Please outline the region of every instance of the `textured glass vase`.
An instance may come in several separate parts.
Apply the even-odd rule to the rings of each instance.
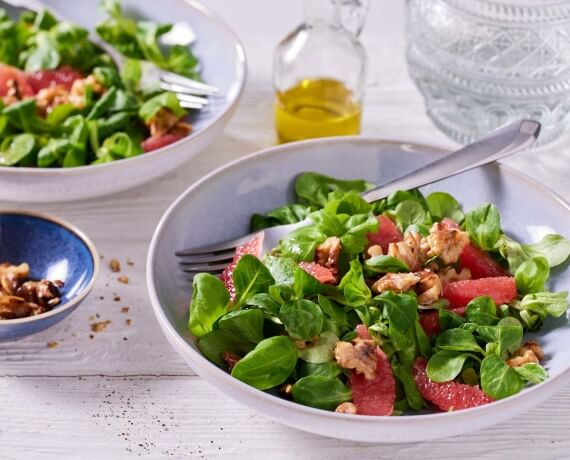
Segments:
[[[570,104],[570,1],[536,0],[407,0],[407,58],[410,75],[425,99],[427,113],[438,128],[458,142],[466,143],[515,118],[529,117],[541,121],[544,126],[539,143],[544,144],[560,136],[568,124]]]

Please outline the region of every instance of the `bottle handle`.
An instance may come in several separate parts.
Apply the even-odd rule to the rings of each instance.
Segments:
[[[343,28],[358,38],[364,26],[369,7],[369,0],[334,0],[337,8],[340,21]]]

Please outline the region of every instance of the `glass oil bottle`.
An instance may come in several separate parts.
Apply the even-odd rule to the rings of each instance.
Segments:
[[[276,92],[275,111],[275,123],[278,139],[281,143],[311,138],[359,134],[361,125],[362,99],[366,75],[366,53],[358,38],[363,27],[369,0],[304,0],[305,18],[303,24],[283,39],[276,49],[274,59],[274,84]]]

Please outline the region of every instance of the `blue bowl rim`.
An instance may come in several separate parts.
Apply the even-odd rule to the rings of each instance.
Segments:
[[[58,217],[51,216],[40,212],[5,208],[0,208],[0,216],[7,215],[15,215],[26,216],[36,218],[53,223],[71,232],[83,242],[91,255],[93,263],[93,273],[88,284],[71,299],[62,305],[58,305],[51,310],[42,314],[15,319],[0,319],[0,327],[4,326],[28,323],[41,320],[53,316],[58,315],[69,309],[73,308],[85,298],[92,289],[96,281],[99,272],[100,264],[100,259],[99,254],[94,244],[88,236],[78,228],[72,224]]]
[[[232,385],[236,385],[249,395],[271,404],[275,404],[284,410],[291,409],[307,415],[321,416],[331,420],[343,418],[361,422],[373,422],[379,424],[406,424],[410,418],[426,420],[437,420],[443,418],[454,417],[457,421],[470,419],[471,414],[483,414],[500,407],[506,410],[517,405],[520,400],[540,396],[542,387],[559,388],[570,381],[570,367],[558,375],[530,387],[525,391],[504,399],[495,401],[491,404],[471,408],[467,410],[384,418],[376,416],[341,414],[307,406],[280,398],[255,388],[230,376],[229,374],[212,363],[198,351],[192,348],[167,319],[157,295],[153,271],[156,248],[167,221],[178,206],[191,193],[217,175],[256,158],[286,152],[294,145],[322,145],[339,142],[339,137],[326,137],[267,147],[220,166],[186,188],[168,207],[161,217],[152,237],[147,254],[146,269],[147,289],[153,311],[163,332],[173,347],[187,362],[191,360],[194,368],[200,376],[214,386],[221,388],[222,384],[213,385],[214,376],[224,384],[229,382],[228,378],[232,378]],[[379,143],[383,144],[404,145],[419,149],[426,148],[443,155],[451,153],[452,149],[432,144],[371,136],[342,136],[340,142],[357,142],[367,144]],[[518,177],[530,185],[540,189],[570,212],[570,202],[544,184],[517,169],[499,161],[494,163],[502,170]],[[269,414],[244,402],[250,408],[265,415]],[[209,374],[205,377],[201,374],[203,369],[209,369],[202,374]],[[270,417],[277,421],[276,417]]]

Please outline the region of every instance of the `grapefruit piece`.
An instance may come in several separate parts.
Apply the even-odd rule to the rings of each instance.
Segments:
[[[500,277],[484,278],[472,280],[463,280],[445,284],[443,288],[443,297],[447,299],[450,303],[450,309],[453,309],[456,313],[461,314],[456,310],[466,307],[469,302],[475,298],[482,296],[490,296],[496,304],[499,305],[510,302],[517,297],[516,283],[514,277],[502,276]]]
[[[439,314],[438,310],[428,311],[420,312],[419,315],[420,324],[428,337],[440,334]]]
[[[54,86],[61,86],[68,91],[70,90],[75,80],[83,78],[83,76],[79,71],[75,70],[68,66],[63,66],[57,69],[50,69],[37,71],[30,74],[28,74],[28,83],[36,94],[42,89]]]
[[[299,263],[299,267],[307,273],[315,278],[322,284],[333,284],[337,281],[332,271],[328,268],[318,264],[314,262],[307,262],[303,261]]]
[[[162,135],[150,137],[144,140],[141,144],[142,149],[146,152],[148,152],[159,149],[175,142],[176,142],[186,136],[179,134],[171,133],[167,133]]]
[[[385,215],[381,215],[376,217],[379,223],[379,227],[378,232],[368,234],[367,237],[370,244],[379,245],[382,247],[384,254],[387,254],[389,243],[402,241],[403,237],[393,221]]]
[[[479,386],[474,386],[453,382],[438,383],[431,381],[427,375],[426,369],[427,363],[425,359],[418,357],[414,363],[412,373],[418,389],[425,400],[429,401],[443,411],[460,410],[480,406],[494,401],[481,390]]]
[[[489,254],[483,251],[472,244],[470,244],[465,247],[460,256],[460,264],[462,268],[467,268],[470,270],[472,278],[475,279],[491,277],[500,277],[508,275],[507,271],[500,265],[496,261],[491,258]]]
[[[233,302],[235,298],[235,289],[232,274],[237,264],[243,255],[249,254],[257,257],[260,255],[262,248],[264,233],[260,232],[253,237],[250,241],[244,243],[236,248],[236,252],[232,261],[223,271],[220,278],[229,292],[231,301]]]
[[[390,363],[385,353],[377,346],[376,353],[377,362],[376,371],[376,377],[371,380],[367,380],[364,375],[352,371],[349,380],[350,386],[352,390],[352,400],[357,409],[357,414],[365,415],[388,416],[392,414],[396,396],[396,386]]]
[[[358,335],[359,338],[365,340],[371,340],[371,336],[370,336],[368,328],[363,324],[358,324],[356,327],[356,331]]]
[[[20,96],[27,97],[32,97],[35,93],[32,87],[28,81],[28,78],[26,74],[18,68],[3,64],[0,64],[0,97],[7,96],[11,87],[11,81],[15,82]]]

